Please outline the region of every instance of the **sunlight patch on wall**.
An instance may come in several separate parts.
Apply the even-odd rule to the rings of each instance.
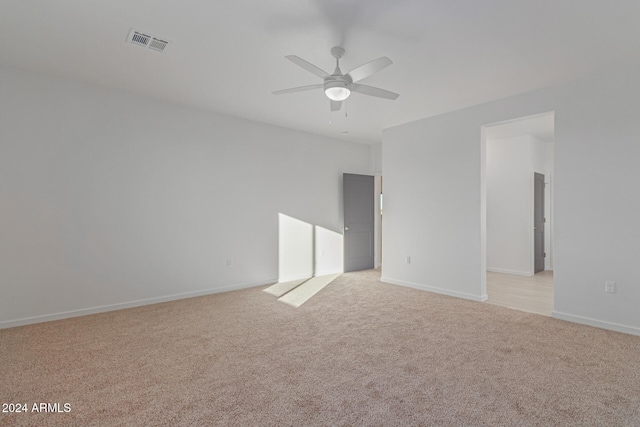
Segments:
[[[279,258],[279,282],[283,282],[312,277],[314,272],[313,267],[313,228],[311,224],[305,222],[283,214],[279,212],[279,246],[278,250]]]
[[[279,282],[285,282],[294,281],[315,276],[343,273],[343,234],[318,226],[314,226],[306,222],[281,213],[279,213]]]
[[[339,273],[343,273],[343,235],[319,226],[315,226],[315,255],[316,261],[315,272],[315,276]]]

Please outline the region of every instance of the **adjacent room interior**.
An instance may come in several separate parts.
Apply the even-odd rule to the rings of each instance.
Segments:
[[[493,124],[484,128],[486,151],[486,186],[487,286],[488,302],[551,317],[553,310],[553,191],[554,117],[553,112],[526,118],[521,118],[503,123]]]

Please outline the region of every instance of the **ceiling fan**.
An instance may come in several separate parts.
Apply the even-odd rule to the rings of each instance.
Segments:
[[[352,92],[360,93],[366,95],[392,100],[398,99],[399,94],[379,88],[357,83],[359,81],[368,77],[392,64],[392,61],[386,57],[379,58],[357,67],[344,75],[340,69],[339,64],[340,58],[344,55],[345,51],[342,47],[332,47],[331,52],[332,56],[336,58],[336,67],[332,75],[328,73],[316,66],[294,55],[289,55],[285,57],[302,68],[323,79],[323,83],[286,89],[272,92],[277,95],[297,92],[316,89],[324,89],[325,95],[329,98],[331,111],[339,111],[342,105],[342,101],[346,100]]]

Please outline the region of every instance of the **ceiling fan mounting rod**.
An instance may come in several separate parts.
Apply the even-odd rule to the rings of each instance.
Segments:
[[[342,73],[339,68],[339,62],[340,58],[344,55],[345,51],[343,48],[339,47],[336,46],[331,49],[331,53],[336,59],[336,70],[334,71],[334,75],[338,74],[342,74]]]

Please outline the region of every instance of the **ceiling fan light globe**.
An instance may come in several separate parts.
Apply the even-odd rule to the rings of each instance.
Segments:
[[[330,99],[334,101],[342,101],[348,98],[350,94],[350,90],[348,88],[340,87],[335,87],[331,88],[327,88],[325,91],[326,96]]]
[[[351,91],[344,82],[334,81],[336,82],[330,82],[326,83],[324,88],[326,96],[331,100],[336,101],[343,101],[349,97]]]

